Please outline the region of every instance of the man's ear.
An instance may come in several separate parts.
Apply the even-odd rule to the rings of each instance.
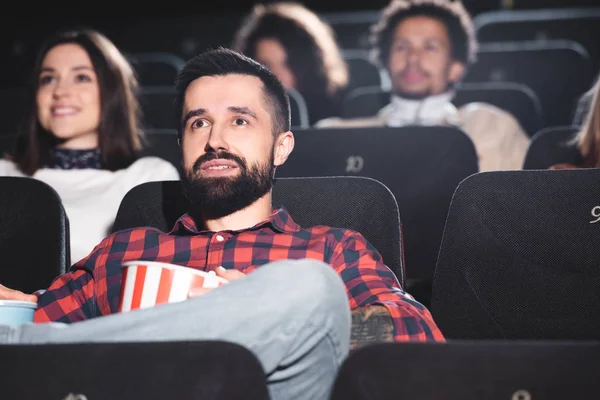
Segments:
[[[465,66],[462,62],[458,61],[452,61],[450,66],[448,75],[449,83],[454,84],[460,80],[461,80],[466,70]]]
[[[287,131],[278,135],[275,141],[274,150],[274,165],[279,166],[283,164],[287,159],[292,151],[294,147],[295,141],[293,133],[291,131]]]

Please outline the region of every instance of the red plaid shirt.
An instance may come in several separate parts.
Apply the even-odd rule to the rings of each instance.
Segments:
[[[384,305],[393,318],[395,327],[395,339],[399,341],[440,341],[444,339],[428,310],[402,290],[395,275],[382,261],[381,256],[369,242],[360,234],[350,230],[320,226],[304,229],[294,222],[286,210],[281,208],[265,221],[249,229],[238,231],[223,231],[219,232],[199,231],[193,219],[187,214],[179,219],[171,232],[165,233],[153,228],[138,228],[120,231],[106,238],[85,258],[73,266],[69,272],[57,278],[46,292],[39,297],[35,322],[73,322],[113,313],[117,310],[121,284],[121,266],[123,262],[138,260],[166,262],[207,271],[213,270],[219,266],[229,269],[237,269],[246,274],[263,265],[275,260],[308,258],[320,260],[332,266],[341,277],[345,284],[351,308],[373,305]]]

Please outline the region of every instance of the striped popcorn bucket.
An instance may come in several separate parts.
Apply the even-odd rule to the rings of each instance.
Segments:
[[[133,261],[122,264],[123,269],[121,290],[118,311],[123,312],[146,308],[161,304],[178,302],[188,299],[190,290],[197,288],[216,288],[224,284],[228,281],[215,275],[214,271],[206,272],[180,266],[165,263],[144,261]]]

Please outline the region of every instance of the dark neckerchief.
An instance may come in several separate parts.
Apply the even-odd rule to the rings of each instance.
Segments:
[[[100,151],[97,147],[96,149],[79,150],[55,148],[50,151],[50,158],[47,167],[53,169],[103,169],[101,163]]]

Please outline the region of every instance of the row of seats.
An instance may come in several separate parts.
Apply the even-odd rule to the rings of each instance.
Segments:
[[[277,171],[278,177],[331,176],[364,176],[373,178],[385,184],[393,194],[398,204],[402,221],[404,258],[408,289],[424,304],[429,305],[431,296],[431,284],[450,203],[457,186],[462,180],[478,171],[477,158],[472,142],[461,130],[449,127],[415,127],[400,128],[313,129],[296,131],[296,142],[293,154]],[[577,127],[556,127],[543,130],[533,136],[524,164],[524,169],[546,169],[555,164],[580,162],[581,156],[576,147],[569,143]],[[168,160],[176,165],[180,165],[180,150],[174,140],[174,130],[162,130],[149,135],[150,145],[148,153]]]
[[[0,282],[6,286],[30,293],[41,288],[46,288],[56,276],[63,273],[70,267],[69,252],[69,223],[60,199],[56,192],[43,182],[27,178],[0,177],[0,214],[0,251],[3,255],[3,262],[0,266]],[[374,179],[354,177],[334,178],[288,178],[278,179],[273,192],[275,204],[283,204],[301,226],[329,225],[348,228],[362,233],[380,252],[401,283],[404,283],[404,271],[401,245],[402,241],[398,207],[393,195],[388,188]],[[179,217],[189,210],[178,181],[169,181],[152,185],[141,185],[133,189],[123,199],[113,227],[114,231],[143,226],[153,226],[165,231],[170,231]],[[36,252],[22,252],[30,243],[36,243]]]
[[[600,337],[600,274],[597,268],[600,252],[597,240],[600,222],[600,169],[549,171],[498,171],[472,174],[459,184],[451,200],[436,261],[430,310],[446,339],[464,340],[468,339],[489,340],[503,339],[526,340],[593,340]],[[358,230],[379,249],[385,261],[404,284],[403,243],[408,234],[402,227],[404,215],[399,212],[394,196],[384,184],[371,178],[357,177],[280,178],[274,186],[274,204],[285,206],[302,226],[311,226],[321,224]],[[4,193],[11,193],[12,203],[2,205],[2,231],[11,240],[1,241],[4,262],[1,279],[6,285],[28,291],[46,287],[55,276],[64,271],[68,227],[59,201],[52,199],[52,190],[39,181],[23,178],[0,178],[0,186]],[[123,199],[115,223],[115,230],[146,226],[168,231],[179,216],[189,209],[179,181],[145,183],[134,188]],[[22,249],[33,241],[39,251],[23,254]]]
[[[407,275],[410,280],[430,279],[434,268],[448,208],[454,192],[459,183],[471,174],[478,172],[477,156],[472,142],[461,129],[450,127],[426,127],[414,126],[398,128],[307,129],[294,132],[296,140],[294,151],[288,160],[277,171],[277,177],[336,176],[365,176],[383,182],[395,196],[402,218]],[[533,136],[524,164],[525,169],[546,169],[555,164],[577,162],[581,157],[577,149],[567,143],[576,131],[576,127],[558,127],[544,130]],[[148,155],[161,157],[180,167],[180,150],[174,138],[175,131],[171,130],[149,131]]]
[[[285,164],[278,168],[277,177],[336,176],[360,176],[373,178],[385,184],[394,195],[402,220],[407,278],[411,281],[432,279],[448,210],[454,192],[459,183],[469,176],[478,172],[477,156],[472,142],[462,130],[452,127],[429,127],[416,126],[399,128],[308,129],[296,131],[295,150]],[[576,131],[576,127],[557,127],[540,131],[533,137],[524,162],[524,169],[546,169],[555,164],[564,163],[579,163],[581,156],[576,148],[568,143]],[[174,130],[148,130],[147,135],[148,144],[144,155],[158,156],[178,167],[181,174],[181,155]],[[9,138],[0,136],[0,151],[7,150],[11,140],[1,141]]]
[[[440,344],[384,344],[365,347],[351,354],[343,363],[335,381],[330,400],[443,400],[452,399],[471,400],[590,399],[600,397],[600,377],[596,366],[600,353],[600,343],[483,342],[455,342]],[[99,399],[128,400],[132,398],[151,400],[173,399],[184,400],[269,400],[264,372],[255,355],[244,347],[223,341],[189,342],[138,343],[0,346],[0,358],[12,361],[0,365],[3,381],[3,394],[12,399],[52,398],[70,400]],[[48,369],[63,372],[59,374],[47,374]],[[36,376],[36,384],[31,384],[31,376]]]

